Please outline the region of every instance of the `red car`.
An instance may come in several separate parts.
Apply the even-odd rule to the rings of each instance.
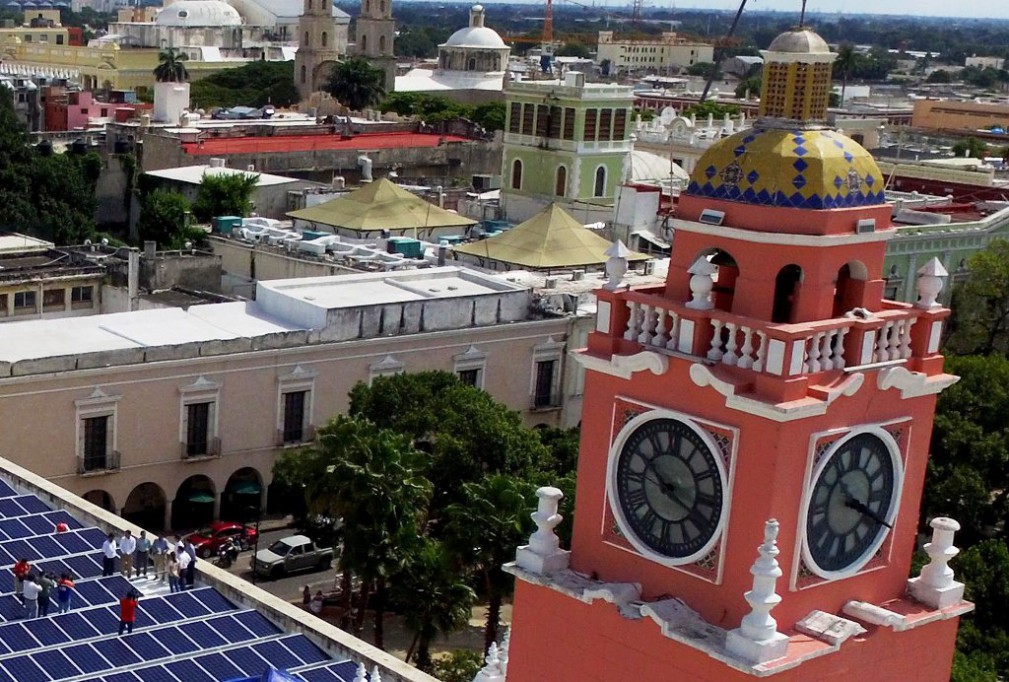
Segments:
[[[199,557],[206,558],[215,556],[220,546],[230,539],[237,543],[242,550],[247,549],[256,543],[256,532],[255,528],[236,523],[219,521],[211,524],[209,528],[200,529],[186,536],[193,544]]]

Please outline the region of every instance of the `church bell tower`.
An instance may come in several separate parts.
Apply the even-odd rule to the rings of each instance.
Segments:
[[[361,11],[356,24],[356,54],[367,59],[373,66],[382,70],[385,75],[384,87],[387,93],[394,92],[396,64],[394,53],[395,21],[392,15],[392,0],[362,0]]]
[[[664,285],[633,289],[621,284],[620,248],[612,250],[611,279],[598,293],[597,325],[577,359],[587,369],[572,546],[564,552],[553,533],[560,490],[541,488],[536,533],[506,569],[517,577],[506,673],[509,681],[579,682],[617,680],[735,682],[761,677],[785,681],[949,681],[959,616],[973,609],[947,566],[958,526],[952,519],[933,519],[928,566],[909,579],[937,394],[958,379],[944,372],[938,343],[949,311],[935,301],[946,272],[937,260],[918,270],[919,301],[914,306],[882,298],[885,243],[895,235],[880,169],[866,149],[826,124],[832,52],[813,30],[797,27],[777,37],[766,52],[761,116],[751,128],[723,139],[704,152],[676,209],[668,277]]]
[[[304,0],[303,11],[298,23],[299,45],[295,57],[295,82],[302,102],[306,102],[312,94],[324,88],[330,71],[342,55],[346,53],[347,43],[347,27],[334,20],[334,10],[331,0]]]

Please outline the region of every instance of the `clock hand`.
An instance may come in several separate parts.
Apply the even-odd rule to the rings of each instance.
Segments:
[[[845,506],[854,510],[874,520],[878,523],[892,529],[893,525],[883,519],[880,515],[852,495],[846,486],[842,485],[842,490],[845,497]]]
[[[686,504],[676,493],[676,486],[666,481],[662,475],[652,462],[649,462],[644,473],[644,477],[659,487],[666,495],[686,512],[690,511],[690,505]],[[656,474],[656,478],[648,475],[648,469],[650,469]]]

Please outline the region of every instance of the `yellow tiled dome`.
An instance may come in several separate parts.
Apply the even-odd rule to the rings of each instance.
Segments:
[[[813,209],[844,208],[885,203],[884,179],[871,154],[852,139],[832,130],[751,129],[739,132],[712,146],[699,160],[691,176],[687,194],[761,205]]]

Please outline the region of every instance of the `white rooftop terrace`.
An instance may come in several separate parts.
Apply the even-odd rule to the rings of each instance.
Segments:
[[[145,175],[188,184],[199,185],[205,176],[241,175],[247,177],[258,177],[257,186],[269,186],[300,182],[297,178],[256,172],[233,168],[202,164],[198,165],[186,166],[145,172]]]
[[[399,272],[381,272],[263,282],[258,284],[256,301],[196,305],[187,309],[169,308],[68,318],[13,321],[0,325],[0,377],[140,363],[209,355],[220,355],[261,349],[459,329],[528,320],[531,291],[527,285],[503,281],[468,268],[443,267]]]

